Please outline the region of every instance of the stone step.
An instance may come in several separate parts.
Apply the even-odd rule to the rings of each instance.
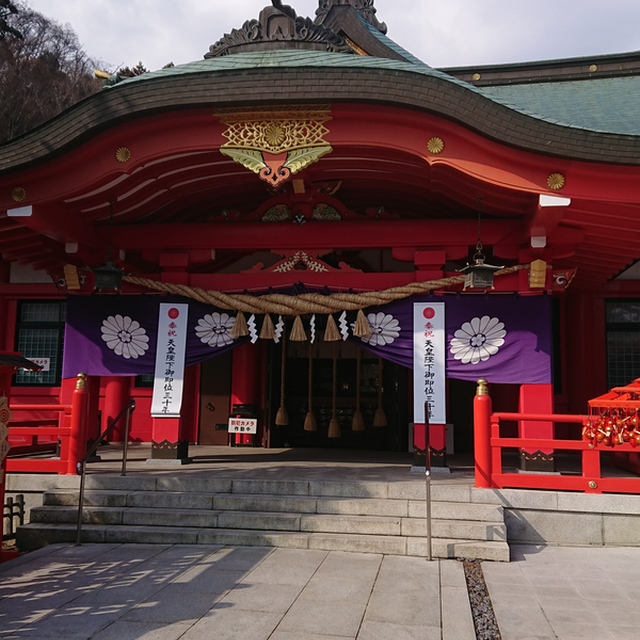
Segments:
[[[289,480],[270,480],[218,478],[195,476],[156,476],[134,475],[124,476],[108,474],[87,474],[85,486],[87,490],[106,490],[130,492],[135,491],[170,491],[223,494],[307,496],[327,497],[396,499],[424,501],[426,493],[425,484],[421,482],[340,482]],[[431,496],[434,501],[457,502],[473,502],[474,490],[466,484],[458,485],[431,483]],[[71,476],[50,484],[63,485],[68,488],[77,490],[79,479]]]
[[[260,530],[251,531],[243,530],[184,527],[144,526],[122,525],[118,526],[89,524],[82,527],[82,542],[101,543],[193,544],[246,546],[265,546],[396,555],[427,556],[427,542],[425,538],[409,538],[402,536],[296,532]],[[439,558],[470,558],[495,561],[509,561],[509,549],[507,543],[502,541],[477,541],[433,538],[432,543],[432,556]],[[30,551],[55,542],[75,542],[76,526],[69,524],[47,524],[33,522],[18,529],[17,542],[21,549]]]
[[[96,474],[87,477],[83,514],[83,540],[94,542],[278,546],[305,549],[337,550],[402,555],[427,556],[425,483],[411,482],[387,483],[231,479],[196,476],[116,476]],[[463,557],[507,561],[509,557],[503,508],[499,502],[488,503],[469,486],[433,485],[432,490],[432,544],[434,557]],[[18,530],[17,540],[19,548],[27,550],[55,542],[76,540],[78,489],[74,484],[64,483],[43,493],[43,506],[31,508],[31,522]]]
[[[322,514],[426,518],[426,505],[424,501],[411,500],[367,498],[363,499],[341,498],[326,498],[314,496],[282,495],[275,496],[255,494],[211,494],[196,492],[164,491],[138,491],[93,490],[85,492],[84,505],[89,506],[104,506],[172,509],[178,508],[291,513]],[[432,517],[437,519],[456,520],[476,520],[486,522],[504,523],[503,506],[492,504],[432,501]],[[48,506],[73,506],[78,504],[78,491],[59,490],[46,492],[43,497],[43,503]]]
[[[401,535],[407,537],[426,537],[426,520],[418,518],[405,518],[374,516],[321,514],[313,515],[306,514],[261,512],[112,507],[90,507],[83,508],[83,522],[89,524],[136,525],[259,530],[263,529],[289,531],[362,534],[367,535]],[[506,540],[506,526],[502,523],[455,520],[443,520],[433,519],[432,524],[432,537],[437,538],[460,538],[472,540]],[[44,506],[32,509],[30,522],[47,523],[75,523],[77,519],[77,506]]]

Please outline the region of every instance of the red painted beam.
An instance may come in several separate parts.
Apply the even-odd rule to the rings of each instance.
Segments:
[[[90,249],[105,251],[107,243],[101,236],[96,233],[94,227],[76,216],[70,214],[63,209],[51,206],[35,205],[31,207],[31,214],[12,218],[10,210],[8,214],[15,223],[32,230],[44,237],[62,243],[75,242]]]
[[[458,245],[475,245],[477,241],[477,222],[473,220],[372,221],[363,222],[351,221],[333,222],[309,222],[300,226],[293,223],[231,224],[182,224],[117,226],[113,231],[114,242],[118,246],[128,250],[145,250],[161,248],[165,250],[206,249],[276,250],[328,248],[437,247],[447,246],[453,241]],[[524,230],[521,221],[487,221],[482,223],[482,240],[486,247],[495,244],[513,231],[518,232],[524,240]]]

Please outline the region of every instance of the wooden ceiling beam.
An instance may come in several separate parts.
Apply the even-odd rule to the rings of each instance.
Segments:
[[[294,222],[278,223],[250,223],[233,225],[222,223],[203,224],[129,225],[118,226],[113,229],[113,237],[116,245],[127,250],[151,250],[161,248],[168,251],[195,249],[279,250],[326,248],[346,248],[443,247],[453,242],[457,245],[475,245],[477,241],[478,226],[475,220],[454,221],[442,220],[371,220],[364,223],[357,221],[325,222],[311,221],[298,225]],[[482,242],[487,246],[500,242],[504,237],[515,233],[525,239],[523,226],[520,221],[495,221],[489,220],[482,223]]]

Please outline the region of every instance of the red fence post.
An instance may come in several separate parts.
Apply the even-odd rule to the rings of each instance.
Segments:
[[[71,408],[71,432],[69,440],[67,474],[77,474],[77,464],[82,458],[86,450],[87,418],[88,396],[86,374],[80,372],[77,377],[76,388],[73,394]]]
[[[491,469],[491,447],[490,443],[491,433],[491,424],[492,402],[489,393],[487,380],[482,378],[477,381],[477,390],[474,399],[474,447],[475,469],[475,486],[481,488],[489,488],[492,486]]]

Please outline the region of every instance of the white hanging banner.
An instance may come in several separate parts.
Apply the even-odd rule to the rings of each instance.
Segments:
[[[181,408],[184,376],[187,330],[188,310],[188,304],[174,304],[160,303],[159,308],[158,334],[151,413],[152,417],[179,417]]]
[[[446,424],[446,411],[445,375],[446,352],[445,306],[442,301],[435,303],[414,303],[413,307],[414,357],[414,424],[425,424],[425,402],[429,408],[429,424]]]

